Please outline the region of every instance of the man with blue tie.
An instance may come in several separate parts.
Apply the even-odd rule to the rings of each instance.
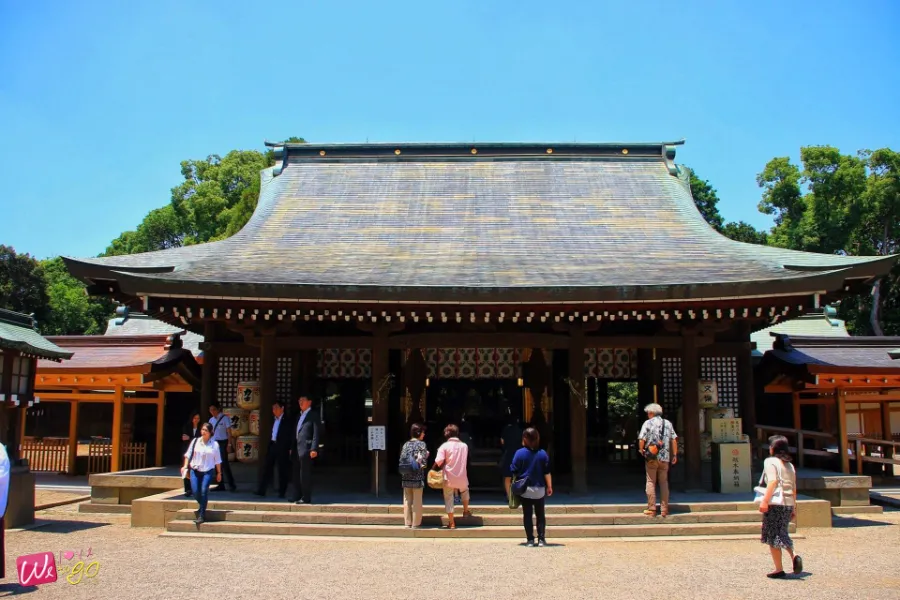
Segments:
[[[291,458],[293,465],[293,481],[294,495],[290,500],[296,504],[311,504],[311,497],[313,484],[312,477],[312,461],[318,456],[319,440],[319,424],[320,418],[317,412],[312,410],[312,400],[305,395],[300,397],[299,402],[301,413],[294,431],[295,434],[291,452]]]

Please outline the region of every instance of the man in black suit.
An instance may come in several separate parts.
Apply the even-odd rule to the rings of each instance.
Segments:
[[[272,410],[274,417],[274,422],[269,444],[264,471],[255,494],[264,497],[269,485],[273,480],[276,465],[278,472],[278,493],[280,498],[284,498],[286,494],[290,472],[290,455],[294,429],[286,417],[284,404],[280,401],[276,400],[273,405]]]
[[[290,500],[296,504],[310,504],[313,484],[312,477],[312,461],[318,456],[319,440],[319,416],[317,412],[312,410],[312,401],[306,396],[300,396],[299,403],[301,412],[294,430],[295,440],[292,449],[291,457],[293,465],[293,478],[294,496]]]

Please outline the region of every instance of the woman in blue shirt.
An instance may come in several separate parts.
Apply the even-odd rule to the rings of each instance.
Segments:
[[[523,447],[517,451],[512,460],[511,469],[513,476],[513,493],[520,495],[523,512],[523,521],[529,547],[535,547],[533,515],[537,516],[537,530],[538,546],[543,548],[546,544],[545,532],[546,528],[545,499],[553,493],[548,453],[539,448],[540,440],[538,430],[529,427],[523,433],[522,442]]]

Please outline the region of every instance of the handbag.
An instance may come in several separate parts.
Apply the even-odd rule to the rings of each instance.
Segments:
[[[434,469],[428,471],[427,478],[427,483],[430,488],[435,489],[443,489],[444,485],[444,481],[443,474],[441,470],[432,470]]]
[[[778,484],[774,491],[768,504],[779,506],[784,504],[784,500],[782,482],[778,469],[776,467],[776,476]],[[754,503],[760,504],[764,498],[767,492],[767,487],[764,483],[765,473],[764,471],[760,478],[759,485],[754,488],[755,497],[754,498]]]
[[[188,465],[186,469],[182,467],[182,479],[190,479],[190,474],[189,476],[191,470],[190,466],[194,452],[196,443],[199,438],[194,438],[190,444],[190,451],[187,463]]]
[[[513,493],[511,487],[508,499],[508,507],[513,510],[518,509],[521,505],[521,501],[520,496]]]

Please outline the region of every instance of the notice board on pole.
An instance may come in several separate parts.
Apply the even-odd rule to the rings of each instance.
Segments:
[[[373,451],[378,450],[382,451],[386,450],[386,426],[368,426],[368,447],[369,451]]]

